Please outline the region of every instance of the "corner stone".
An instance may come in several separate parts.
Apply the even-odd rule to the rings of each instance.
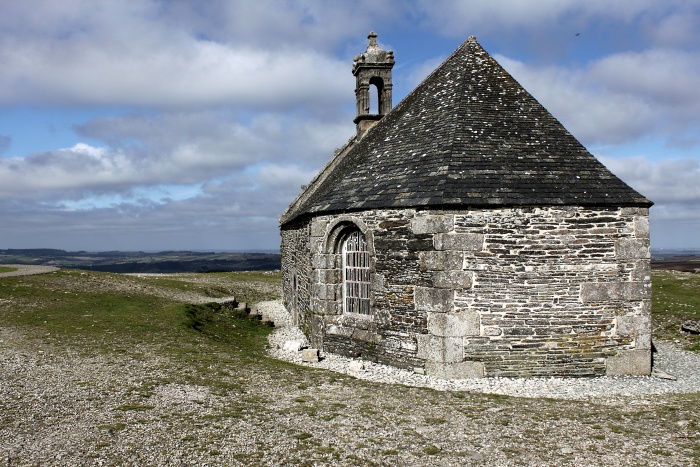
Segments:
[[[649,221],[648,217],[644,216],[640,216],[634,218],[635,236],[639,239],[648,239],[650,234]]]
[[[480,318],[478,313],[469,311],[455,313],[428,313],[427,318],[427,325],[429,333],[436,336],[451,337],[478,336],[480,333]]]
[[[646,259],[650,258],[650,253],[648,241],[641,241],[629,238],[622,238],[616,241],[615,252],[618,259],[625,260]]]
[[[303,349],[302,352],[302,361],[305,362],[318,362],[319,360],[319,353],[318,349]]]
[[[414,234],[427,234],[444,233],[452,231],[454,228],[454,216],[442,215],[439,216],[431,215],[425,216],[418,216],[411,220],[411,229]]]
[[[416,357],[422,359],[426,359],[426,366],[428,362],[451,363],[457,363],[462,361],[464,357],[464,344],[462,338],[452,337],[444,337],[420,334],[416,336],[417,338],[417,350]]]
[[[464,257],[462,252],[442,251],[428,251],[420,253],[420,262],[421,270],[443,271],[448,270],[461,270],[464,262]]]
[[[442,271],[434,273],[433,278],[433,285],[438,288],[451,289],[462,289],[471,288],[472,280],[471,272],[465,271]]]
[[[606,376],[621,376],[625,375],[646,376],[651,373],[651,350],[620,350],[617,355],[606,358]]]
[[[433,312],[445,312],[452,311],[454,302],[454,292],[450,289],[441,289],[426,287],[417,287],[414,288],[414,300],[416,310],[421,310]]]
[[[617,317],[617,331],[620,336],[635,336],[636,350],[649,350],[651,347],[651,320],[649,315],[625,315]]]
[[[457,234],[452,234],[440,233],[435,235],[433,240],[435,249],[439,251],[444,250],[473,251],[479,251],[483,249],[484,241],[484,234],[469,234],[465,233]]]
[[[464,361],[466,362],[450,363],[426,362],[425,369],[425,373],[430,376],[446,379],[484,378],[484,363],[478,362]]]

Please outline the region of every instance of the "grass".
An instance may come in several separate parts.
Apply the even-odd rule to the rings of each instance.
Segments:
[[[675,271],[657,270],[652,272],[652,305],[654,326],[653,333],[654,338],[666,340],[677,340],[681,342],[686,350],[700,352],[700,336],[681,332],[680,327],[683,321],[690,319],[700,319],[700,274]]]
[[[429,455],[435,455],[439,453],[440,451],[441,450],[437,447],[433,445],[428,445],[430,446],[426,446],[423,450],[423,452]]]
[[[0,278],[0,305],[13,303],[1,309],[0,326],[15,326],[25,330],[29,335],[40,336],[44,341],[58,345],[69,343],[72,349],[88,354],[100,353],[104,355],[138,355],[144,352],[157,354],[172,360],[174,368],[188,368],[192,383],[210,385],[219,391],[239,387],[235,372],[229,374],[230,367],[242,368],[264,357],[265,338],[271,329],[236,312],[222,309],[218,304],[188,305],[154,295],[148,295],[154,279],[105,273],[62,270],[55,273],[42,275]],[[247,294],[254,276],[225,273],[229,278],[228,284],[239,300],[253,302],[249,297],[275,298],[274,294],[259,291],[254,294]],[[158,288],[178,291],[185,287],[190,292],[207,294],[211,289],[211,284],[179,283],[175,280],[166,280]]]
[[[17,271],[17,268],[4,266],[0,266],[0,273],[4,273]]]

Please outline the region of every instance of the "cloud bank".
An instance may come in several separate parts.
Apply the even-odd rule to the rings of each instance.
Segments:
[[[354,79],[350,72],[353,56],[365,49],[367,31],[378,30],[380,44],[395,51],[395,104],[471,34],[529,91],[617,175],[657,204],[652,209],[653,241],[659,246],[700,246],[695,233],[700,226],[700,95],[699,10],[685,0],[625,2],[557,0],[525,3],[518,1],[358,1],[215,0],[204,2],[35,0],[4,3],[0,24],[0,111],[15,115],[28,108],[56,112],[78,109],[89,117],[63,123],[74,137],[71,143],[18,154],[19,140],[31,138],[34,122],[26,121],[23,134],[0,130],[0,247],[54,247],[72,249],[273,249],[279,245],[277,217],[301,189],[354,132]]]

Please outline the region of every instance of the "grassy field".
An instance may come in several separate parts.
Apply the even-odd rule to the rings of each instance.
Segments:
[[[0,266],[0,273],[12,272],[17,270],[17,268],[5,266]]]
[[[165,277],[151,276],[140,277],[73,270],[62,270],[51,274],[1,278],[0,283],[0,299],[5,301],[5,308],[0,316],[0,323],[5,326],[16,326],[28,335],[59,347],[69,344],[72,349],[89,353],[102,352],[109,354],[133,353],[136,348],[143,344],[183,366],[195,369],[207,368],[213,362],[225,366],[233,362],[227,352],[231,345],[235,346],[240,354],[235,355],[237,365],[248,361],[248,356],[260,352],[270,329],[239,318],[220,309],[197,305],[187,305],[171,297],[190,296],[218,297],[235,296],[238,301],[251,303],[274,299],[279,295],[265,286],[279,281],[279,274],[253,273],[209,273],[206,281],[196,281],[198,274],[185,274]],[[209,381],[212,377],[205,371],[201,377]]]
[[[518,465],[544,464],[569,465],[700,465],[700,393],[638,398],[613,402],[533,399],[462,392],[445,393],[426,389],[370,383],[344,375],[300,367],[265,356],[267,327],[212,305],[186,305],[184,297],[235,297],[250,304],[279,297],[279,273],[224,273],[142,277],[69,270],[49,274],[0,278],[0,368],[5,368],[0,395],[0,452],[13,465],[94,465],[206,463],[212,465],[445,465],[449,464]],[[697,336],[681,336],[678,326],[683,319],[699,316],[699,275],[654,271],[655,334],[667,340],[678,340],[697,351]],[[190,394],[190,399],[179,399],[171,394]],[[22,365],[9,365],[18,358]]]
[[[681,332],[680,327],[683,321],[690,319],[700,319],[700,274],[676,271],[656,270],[653,274],[653,284],[652,305],[654,325],[653,332],[653,338],[674,341],[678,341],[688,350],[700,353],[700,335]]]

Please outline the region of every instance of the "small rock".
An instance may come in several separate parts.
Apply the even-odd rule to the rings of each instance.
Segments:
[[[360,360],[354,360],[348,363],[348,371],[354,372],[358,372],[363,370],[364,368],[364,364],[365,363]]]
[[[652,368],[651,376],[657,378],[675,381],[678,379],[676,377],[662,370],[654,368],[653,370]]]
[[[318,349],[303,349],[302,352],[302,362],[318,362],[319,360],[319,353]]]
[[[422,435],[428,433],[432,430],[432,428],[428,426],[418,426],[414,429],[417,433]]]
[[[300,351],[303,345],[304,344],[300,341],[296,340],[289,340],[284,343],[283,350],[288,351],[296,352]]]
[[[700,320],[687,320],[682,323],[681,328],[682,331],[687,332],[693,334],[700,334]]]
[[[574,453],[574,451],[571,447],[567,446],[563,446],[565,447],[560,448],[560,452],[565,455],[569,455]]]

